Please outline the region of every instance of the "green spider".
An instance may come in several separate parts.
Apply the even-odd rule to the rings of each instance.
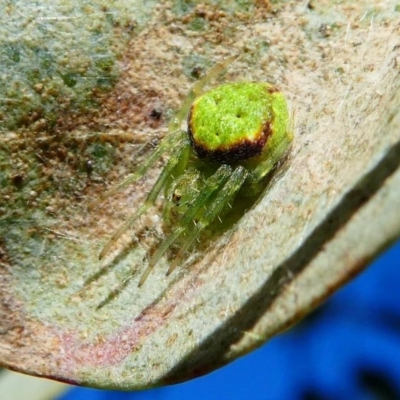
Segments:
[[[151,271],[172,245],[179,243],[180,247],[178,254],[171,263],[167,275],[171,273],[196,239],[210,224],[219,223],[235,206],[234,200],[237,195],[254,197],[260,195],[266,184],[266,176],[287,152],[293,137],[287,104],[284,95],[269,83],[242,82],[230,83],[219,86],[201,95],[202,89],[215,75],[220,74],[232,59],[228,59],[224,63],[216,65],[206,76],[197,82],[169,127],[169,132],[150,156],[136,171],[104,195],[102,199],[109,197],[123,187],[140,179],[164,153],[168,153],[168,160],[144,202],[111,237],[100,253],[99,258],[103,258],[122,234],[142,215],[153,206],[160,193],[164,190],[163,221],[171,227],[171,232],[166,236],[150,259],[149,263],[139,282],[139,287],[143,284]],[[181,130],[181,124],[188,114],[188,131]]]

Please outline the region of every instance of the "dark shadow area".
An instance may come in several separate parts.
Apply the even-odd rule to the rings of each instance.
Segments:
[[[385,400],[391,400],[400,399],[400,394],[397,390],[396,386],[380,371],[376,371],[365,369],[358,372],[358,380],[360,384],[369,394],[368,399]]]

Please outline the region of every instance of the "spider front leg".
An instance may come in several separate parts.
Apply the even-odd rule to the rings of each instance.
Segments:
[[[145,175],[146,173],[152,166],[164,153],[177,146],[182,138],[186,138],[186,133],[183,131],[174,131],[166,136],[145,162],[133,173],[129,175],[122,181],[100,196],[98,200],[90,205],[93,207],[102,202],[122,189],[131,184],[137,181]]]
[[[286,138],[279,143],[273,149],[267,150],[268,153],[263,161],[260,161],[258,165],[252,168],[249,168],[250,163],[245,165],[250,172],[246,184],[246,190],[243,192],[245,196],[257,196],[265,189],[266,185],[265,183],[267,175],[277,166],[280,160],[287,154],[290,147],[291,142],[291,138]]]
[[[144,283],[150,273],[162,256],[178,238],[187,233],[183,244],[178,255],[174,260],[169,268],[167,275],[169,275],[176,267],[179,261],[199,234],[214,220],[220,215],[223,210],[235,196],[241,187],[247,176],[247,173],[244,168],[239,166],[233,172],[230,166],[226,165],[221,165],[215,173],[206,181],[204,186],[183,218],[180,222],[180,226],[173,231],[161,244],[151,259],[147,268],[140,279],[139,287]],[[209,205],[210,198],[212,198],[212,203]],[[193,222],[194,226],[190,226]]]
[[[184,164],[187,161],[190,150],[190,144],[188,139],[182,136],[180,141],[177,141],[175,135],[172,141],[167,143],[168,147],[173,142],[176,146],[169,158],[167,163],[151,190],[142,206],[123,223],[114,233],[103,248],[98,259],[102,259],[109,251],[113,245],[129,228],[133,223],[151,207],[153,206],[160,192],[170,178],[171,174],[180,164]],[[147,170],[154,161],[156,159],[160,157],[163,151],[158,151],[162,145],[153,153],[145,164],[145,166],[140,169],[138,175],[142,176],[143,169]],[[121,183],[126,184],[126,180]]]

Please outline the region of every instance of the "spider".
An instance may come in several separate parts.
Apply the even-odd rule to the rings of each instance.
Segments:
[[[109,197],[123,187],[143,177],[146,173],[163,154],[168,153],[168,160],[143,204],[113,233],[98,257],[102,259],[120,237],[137,219],[151,208],[162,191],[164,191],[163,220],[172,227],[171,232],[163,239],[150,259],[147,267],[139,280],[139,288],[164,254],[176,243],[181,244],[177,255],[171,262],[167,275],[171,273],[199,235],[206,229],[229,214],[235,206],[234,199],[238,196],[259,196],[265,187],[266,177],[278,162],[287,152],[293,137],[287,104],[284,95],[270,83],[240,82],[224,84],[201,94],[204,88],[213,77],[221,73],[233,59],[229,58],[224,62],[213,67],[208,74],[196,83],[169,126],[168,133],[160,144],[138,169],[109,191],[103,195],[102,199]],[[181,129],[182,124],[187,114],[187,131]]]

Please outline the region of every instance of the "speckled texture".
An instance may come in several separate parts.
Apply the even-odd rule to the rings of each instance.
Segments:
[[[334,5],[330,2],[224,2],[224,6],[210,2],[158,2],[138,31],[123,33],[126,20],[135,20],[135,1],[115,3],[126,7],[121,16],[122,25],[104,22],[97,34],[118,50],[101,47],[101,54],[114,55],[119,68],[105,91],[98,91],[96,85],[85,86],[95,102],[89,108],[56,101],[38,119],[33,112],[42,99],[34,93],[26,103],[3,115],[0,145],[0,207],[1,331],[0,360],[3,365],[29,373],[95,386],[131,389],[170,383],[200,375],[236,358],[294,322],[367,264],[368,260],[400,235],[398,183],[400,152],[399,105],[400,23],[395,1],[368,2],[344,1]],[[107,260],[99,264],[98,254],[107,237],[144,197],[160,170],[156,167],[146,179],[128,187],[101,205],[89,206],[104,191],[134,169],[164,134],[169,120],[196,79],[214,63],[239,52],[243,55],[229,66],[223,81],[263,81],[272,83],[286,94],[295,119],[295,138],[290,156],[280,167],[263,199],[241,219],[237,227],[223,235],[206,251],[200,248],[189,257],[189,262],[166,279],[169,260],[164,259],[141,290],[136,285],[145,266],[143,258],[153,251],[163,233],[157,209],[142,221],[144,228],[136,237],[127,233]],[[55,20],[39,5],[28,21],[35,27],[46,21],[47,33],[54,24],[77,22],[76,8],[54,9]],[[92,82],[92,61],[96,59],[91,39],[82,45],[85,35],[72,31],[69,49],[81,43],[82,55],[74,60],[90,59],[81,76]],[[63,47],[50,35],[40,41],[53,50]],[[87,13],[81,26],[88,27],[98,14]],[[18,71],[22,83],[29,81],[26,67]],[[61,98],[76,99],[73,89]],[[92,1],[98,11],[104,3]],[[32,58],[33,66],[43,58]],[[16,115],[27,115],[20,123]],[[26,94],[32,87],[22,85]],[[7,38],[2,25],[2,41]]]
[[[151,12],[154,2],[147,2],[145,7],[141,1],[115,1],[111,7],[106,0],[74,2],[64,0],[33,2],[5,0],[0,3],[0,134],[8,129],[16,129],[26,126],[37,131],[54,127],[63,112],[78,113],[91,111],[98,106],[98,95],[111,89],[117,79],[120,68],[118,60],[128,39],[142,27]],[[130,14],[131,9],[135,9],[135,15]]]

